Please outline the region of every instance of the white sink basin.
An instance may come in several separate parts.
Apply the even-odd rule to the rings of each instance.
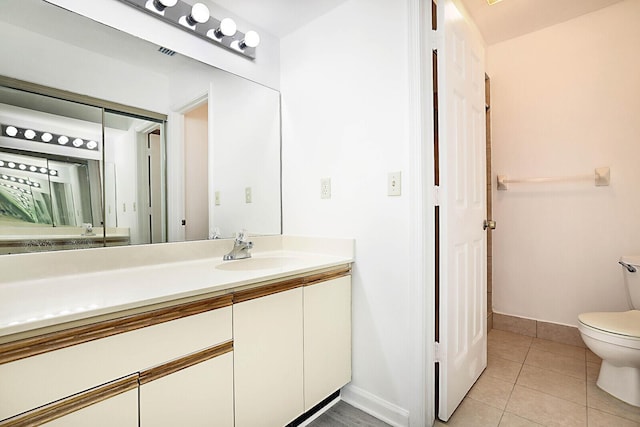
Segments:
[[[301,259],[294,257],[263,257],[259,258],[252,258],[237,260],[225,261],[215,267],[216,269],[232,271],[263,270],[272,269],[278,269],[291,264],[299,262]]]

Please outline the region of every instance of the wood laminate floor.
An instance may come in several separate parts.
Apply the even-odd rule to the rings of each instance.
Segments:
[[[383,422],[360,410],[342,401],[340,401],[311,423],[307,426],[310,427],[390,427],[389,424]]]

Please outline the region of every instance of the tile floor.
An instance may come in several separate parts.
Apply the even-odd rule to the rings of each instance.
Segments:
[[[488,366],[449,421],[445,423],[436,421],[435,426],[492,427],[560,426],[593,427],[615,427],[640,426],[640,408],[634,407],[616,399],[598,388],[596,382],[600,366],[600,359],[587,349],[493,329],[488,335]]]

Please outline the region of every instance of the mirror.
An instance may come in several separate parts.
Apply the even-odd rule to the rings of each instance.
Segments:
[[[21,140],[20,144],[5,135],[0,135],[0,156],[26,165],[60,171],[63,175],[35,177],[25,172],[14,177],[28,184],[6,183],[21,189],[0,186],[0,207],[9,206],[12,213],[0,218],[0,253],[23,251],[76,248],[114,244],[134,244],[231,236],[242,228],[253,234],[281,234],[280,153],[280,97],[277,91],[171,52],[162,53],[159,47],[39,0],[7,0],[0,3],[0,57],[21,59],[0,61],[0,75],[79,95],[81,104],[50,98],[36,102],[17,99],[41,96],[0,87],[0,125],[15,126],[21,133],[37,124],[24,118],[43,119],[54,127],[35,131],[57,135],[76,131],[75,137],[98,144],[96,151],[78,148],[74,154],[50,144]],[[205,133],[193,138],[188,135],[188,114],[197,107],[205,108]],[[169,140],[170,154],[164,151],[165,126],[156,119],[163,114],[170,117],[166,127],[173,140]],[[196,174],[188,174],[193,169],[187,158],[191,147],[195,147],[200,166]],[[50,235],[65,235],[69,243],[61,247],[52,247]],[[22,113],[22,127],[2,117],[14,114]],[[130,112],[139,109],[160,114],[146,119]],[[90,100],[100,100],[114,108],[95,108]],[[201,202],[195,211],[188,203],[190,195]],[[201,224],[190,234],[191,215]],[[13,248],[7,249],[2,243],[9,235],[13,240]],[[29,223],[19,233],[16,229],[18,220]],[[150,167],[149,156],[156,155]]]

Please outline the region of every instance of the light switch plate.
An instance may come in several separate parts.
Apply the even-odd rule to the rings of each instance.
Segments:
[[[322,178],[321,181],[320,195],[321,199],[330,199],[331,197],[331,178]]]
[[[388,196],[401,196],[401,172],[399,171],[397,172],[390,172],[388,175]]]
[[[252,191],[251,187],[246,187],[245,190],[245,202],[248,203],[252,203]]]
[[[220,191],[216,191],[215,194],[215,206],[220,206],[221,202],[220,197]]]

